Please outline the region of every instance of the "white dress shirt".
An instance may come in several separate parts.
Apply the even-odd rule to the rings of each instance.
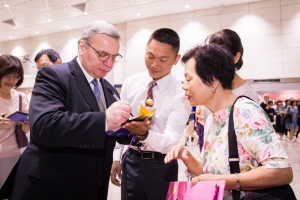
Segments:
[[[144,141],[140,141],[145,147],[144,151],[153,151],[165,154],[176,144],[178,143],[181,136],[186,125],[186,122],[189,116],[191,108],[189,101],[185,95],[185,92],[182,88],[181,81],[177,80],[171,73],[157,81],[157,85],[152,89],[153,93],[154,105],[156,110],[152,118],[148,137]],[[129,102],[132,108],[132,112],[133,116],[139,116],[139,109],[140,102],[145,100],[149,84],[153,79],[149,76],[148,72],[142,72],[127,78],[121,88],[121,100]],[[124,146],[117,143],[114,150],[114,160],[120,160]]]

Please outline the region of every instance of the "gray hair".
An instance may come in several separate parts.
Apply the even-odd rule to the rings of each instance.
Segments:
[[[96,20],[98,21],[94,21],[88,24],[83,28],[80,36],[78,40],[78,44],[80,41],[81,40],[88,41],[92,36],[98,33],[99,34],[105,34],[109,36],[118,40],[120,39],[120,36],[118,31],[116,27],[112,24],[104,20]]]

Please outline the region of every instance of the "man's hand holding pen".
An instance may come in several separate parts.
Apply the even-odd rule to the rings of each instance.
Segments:
[[[132,111],[131,107],[129,103],[124,101],[116,101],[118,102],[114,102],[106,111],[106,121],[108,130],[112,130],[118,128],[120,128],[122,124],[128,120]]]

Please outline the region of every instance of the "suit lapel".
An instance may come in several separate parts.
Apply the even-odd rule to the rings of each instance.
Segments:
[[[107,89],[111,87],[109,83],[108,85],[108,82],[102,78],[100,79],[103,90],[103,91],[105,98],[106,104],[106,108],[110,107],[111,104],[116,101],[114,97],[109,93]]]
[[[90,86],[80,67],[77,62],[76,58],[74,58],[69,64],[70,69],[72,74],[74,75],[74,80],[81,94],[88,104],[89,104],[93,111],[100,111],[98,104]]]

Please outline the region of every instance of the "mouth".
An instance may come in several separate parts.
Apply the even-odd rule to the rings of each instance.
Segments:
[[[100,71],[104,73],[108,73],[109,71],[110,70],[106,70],[99,68]]]
[[[149,70],[153,73],[157,73],[160,72],[152,69],[151,69]]]

